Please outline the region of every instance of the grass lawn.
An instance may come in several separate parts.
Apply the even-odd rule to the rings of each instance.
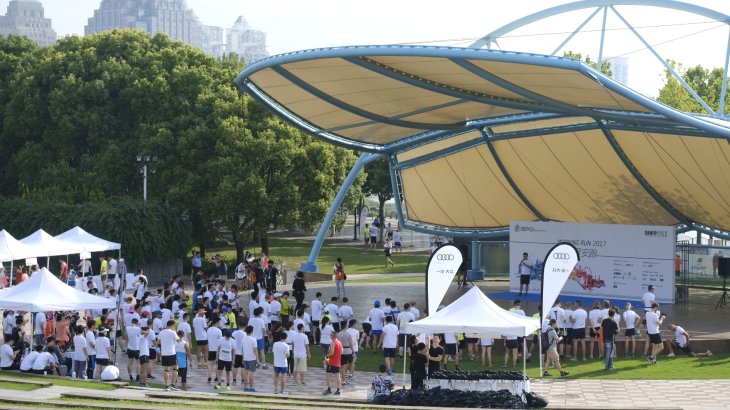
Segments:
[[[0,389],[16,390],[25,391],[31,391],[36,390],[43,387],[43,386],[36,385],[23,383],[17,383],[4,381],[0,381]]]
[[[361,246],[356,246],[333,243],[325,243],[320,252],[318,262],[321,272],[330,274],[336,258],[341,257],[345,265],[347,274],[376,273],[404,273],[425,272],[428,257],[425,253],[417,254],[394,254],[393,259],[396,266],[385,268],[385,259],[383,249],[366,249]],[[270,238],[270,257],[275,261],[284,260],[289,269],[298,269],[300,264],[307,261],[313,242],[309,240],[295,239]],[[227,258],[235,259],[235,250],[231,248],[224,249],[212,249],[207,252],[212,254],[219,253]]]
[[[6,372],[2,372],[2,377],[8,379],[12,378],[14,379],[39,381],[51,383],[56,386],[70,387],[103,390],[113,390],[117,387],[105,383],[92,381],[74,380],[66,378],[60,378],[39,376],[28,374]]]

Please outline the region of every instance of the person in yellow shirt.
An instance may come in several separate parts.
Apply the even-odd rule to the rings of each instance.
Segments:
[[[108,270],[108,258],[105,256],[100,256],[99,258],[101,263],[100,272],[103,288],[104,289],[106,289]]]
[[[281,305],[280,314],[281,322],[283,326],[286,326],[289,321],[290,310],[288,300],[289,295],[290,295],[288,291],[284,291],[279,301]]]

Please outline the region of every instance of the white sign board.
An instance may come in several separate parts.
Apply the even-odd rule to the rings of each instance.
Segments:
[[[463,261],[463,257],[460,250],[455,246],[450,244],[446,244],[437,249],[431,256],[427,266],[427,276],[426,280],[427,294],[427,308],[430,315],[436,312],[438,307],[446,294],[459,268]]]
[[[545,255],[558,242],[571,242],[578,250],[581,259],[576,266],[575,271],[567,281],[561,294],[581,297],[616,298],[639,300],[650,284],[655,287],[656,301],[663,303],[673,303],[675,290],[674,262],[675,258],[675,231],[673,227],[659,226],[582,224],[551,222],[511,222],[510,227],[510,291],[518,292],[520,287],[518,265],[524,251],[528,253],[528,260],[533,264],[529,293],[540,293],[541,276]]]
[[[38,264],[36,256],[32,258],[26,258],[25,261],[25,266],[30,267],[31,267]]]
[[[80,260],[89,259],[91,259],[91,253],[89,252],[83,252],[79,254],[79,256]]]

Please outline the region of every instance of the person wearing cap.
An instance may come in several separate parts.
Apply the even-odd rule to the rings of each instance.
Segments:
[[[193,320],[192,324],[197,348],[197,357],[198,369],[207,368],[208,346],[207,330],[206,309],[199,309],[197,315]]]
[[[108,337],[109,329],[105,327],[101,327],[98,331],[99,336],[95,340],[96,371],[94,378],[98,380],[104,370],[110,363],[110,359],[113,355],[110,340]]]
[[[377,349],[382,346],[383,340],[383,327],[385,323],[385,314],[382,309],[380,309],[381,304],[380,300],[375,300],[373,304],[374,308],[370,310],[367,321],[368,320],[371,326],[370,333],[372,337],[372,344],[373,352],[377,352]]]

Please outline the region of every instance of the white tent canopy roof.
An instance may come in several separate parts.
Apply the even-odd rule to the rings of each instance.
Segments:
[[[44,267],[21,284],[0,292],[0,309],[10,309],[18,311],[38,312],[112,308],[116,307],[116,301],[82,292],[65,284]]]
[[[1,262],[23,259],[36,256],[36,250],[16,239],[10,234],[5,229],[0,232],[0,260]]]
[[[503,336],[511,336],[522,337],[527,336],[540,328],[539,319],[518,315],[505,310],[492,301],[477,288],[473,288],[448,306],[426,318],[407,324],[404,332],[409,334],[426,333],[464,333],[469,336],[488,337],[497,338]]]
[[[96,252],[102,252],[112,250],[117,250],[121,249],[121,244],[105,240],[97,237],[77,226],[69,230],[56,236],[55,239],[62,241],[70,245],[74,251],[69,253]]]
[[[32,234],[20,240],[24,244],[34,248],[35,251],[33,256],[40,257],[46,257],[62,255],[66,255],[74,253],[73,248],[67,243],[57,239],[46,232],[42,228]]]

